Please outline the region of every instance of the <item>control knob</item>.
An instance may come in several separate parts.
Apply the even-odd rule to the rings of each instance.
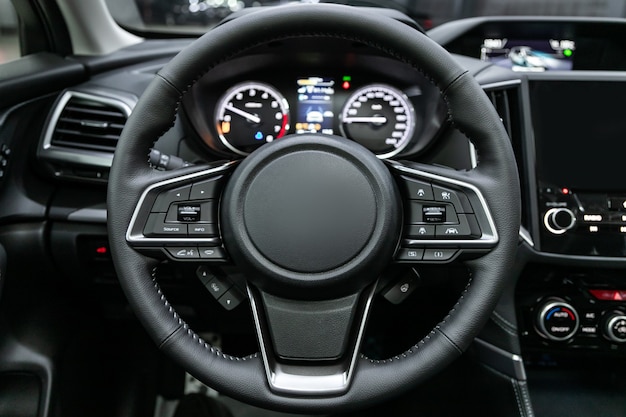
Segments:
[[[622,343],[626,342],[626,313],[618,310],[615,310],[606,315],[604,321],[603,332],[605,337],[611,341],[618,343]]]
[[[545,213],[544,218],[544,225],[549,232],[559,235],[564,233],[574,227],[576,220],[575,214],[570,209],[561,207],[562,208],[552,208]]]
[[[537,329],[540,335],[552,341],[565,341],[570,339],[577,332],[579,325],[579,317],[577,312],[572,305],[558,298],[554,298],[546,301],[537,309]]]

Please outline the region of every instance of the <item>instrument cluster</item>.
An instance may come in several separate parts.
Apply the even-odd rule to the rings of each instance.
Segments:
[[[331,74],[324,72],[301,76],[299,72],[279,74],[263,73],[247,74],[222,80],[206,80],[193,89],[185,107],[192,124],[206,146],[215,153],[237,157],[246,156],[263,145],[290,135],[317,134],[340,136],[356,141],[383,159],[413,154],[425,149],[434,138],[445,120],[446,110],[438,90],[422,76],[402,81],[390,76],[375,77],[370,74]]]

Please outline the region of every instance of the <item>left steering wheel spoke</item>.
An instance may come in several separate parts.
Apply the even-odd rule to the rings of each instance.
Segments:
[[[414,165],[407,165],[397,162],[390,162],[390,169],[395,175],[397,183],[402,192],[404,211],[404,221],[401,242],[394,258],[397,263],[447,263],[457,259],[480,256],[490,251],[498,243],[498,234],[489,208],[481,192],[471,181],[471,176],[461,177],[452,171],[437,173],[420,169]]]
[[[143,254],[157,258],[166,258],[174,261],[193,262],[220,262],[228,259],[221,241],[218,224],[218,201],[226,179],[233,166],[233,162],[220,165],[186,175],[154,181],[142,193],[127,230],[126,239],[129,245]]]

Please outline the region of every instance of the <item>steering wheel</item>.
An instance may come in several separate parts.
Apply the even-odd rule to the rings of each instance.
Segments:
[[[139,101],[127,123],[115,153],[108,188],[108,229],[113,260],[122,286],[137,317],[160,348],[201,381],[223,393],[263,407],[300,412],[334,412],[363,407],[409,389],[442,369],[468,347],[494,308],[514,259],[520,220],[520,192],[514,156],[501,120],[472,76],[424,34],[384,16],[339,5],[312,4],[271,8],[239,17],[217,27],[190,45],[160,70]],[[173,125],[181,100],[190,87],[210,69],[253,47],[294,37],[343,39],[366,44],[423,72],[440,90],[448,106],[450,120],[473,142],[479,158],[476,169],[462,171],[408,162],[382,161],[353,141],[334,136],[303,135],[266,144],[241,161],[189,167],[173,171],[157,171],[146,164],[146,155],[156,140]],[[371,360],[358,352],[380,273],[391,263],[444,264],[453,260],[465,263],[471,274],[470,282],[448,315],[422,340],[402,354],[384,361]],[[227,260],[244,271],[245,281],[234,284],[247,292],[255,322],[261,352],[247,357],[230,357],[201,339],[179,316],[162,293],[153,272],[163,256],[173,261],[206,264]],[[412,231],[421,225],[434,225],[435,234],[425,240]]]

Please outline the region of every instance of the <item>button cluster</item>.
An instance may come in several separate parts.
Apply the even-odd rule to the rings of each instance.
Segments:
[[[245,295],[226,278],[219,277],[211,272],[209,268],[205,266],[200,266],[196,272],[197,276],[215,299],[227,310],[232,310],[238,306],[241,302],[245,300]]]
[[[217,220],[217,204],[214,198],[217,194],[218,188],[221,184],[220,177],[176,188],[159,193],[152,207],[143,231],[145,237],[183,237],[202,238],[218,236]],[[195,253],[191,256],[192,250],[189,256],[183,258],[201,258],[201,254]],[[170,253],[170,255],[181,260],[183,257]],[[196,252],[201,252],[203,248],[195,248]]]
[[[174,247],[165,247],[165,252],[172,258],[176,260],[190,260],[217,261],[226,259],[226,253],[222,247],[208,247],[186,246],[178,246]]]
[[[474,239],[480,237],[480,229],[470,202],[464,193],[424,181],[410,178],[402,177],[401,182],[407,199],[405,209],[406,216],[405,223],[405,237],[411,239]]]
[[[415,262],[419,261],[438,262],[448,262],[457,256],[458,250],[453,248],[421,248],[421,241],[428,241],[430,247],[434,240],[445,241],[477,239],[482,235],[476,216],[467,196],[463,192],[423,180],[401,176],[399,182],[405,198],[405,220],[403,238],[412,242],[411,247],[401,247],[396,254],[396,260],[402,262]]]

